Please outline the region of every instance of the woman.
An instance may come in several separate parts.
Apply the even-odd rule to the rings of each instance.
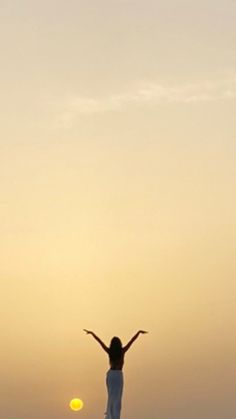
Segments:
[[[109,357],[110,368],[107,373],[106,380],[107,389],[108,393],[108,398],[106,415],[106,419],[120,419],[121,405],[122,394],[123,388],[123,375],[122,370],[124,363],[124,356],[127,351],[135,340],[138,338],[139,334],[144,334],[148,332],[141,330],[136,333],[127,344],[123,348],[121,341],[118,337],[113,337],[110,343],[110,347],[109,348],[102,342],[100,338],[91,331],[84,329],[87,334],[91,334],[99,343],[108,355]]]

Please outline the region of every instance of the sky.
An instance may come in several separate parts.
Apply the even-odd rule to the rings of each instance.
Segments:
[[[236,226],[236,137],[235,107],[236,103],[236,4],[234,0],[200,0],[191,2],[184,0],[40,0],[0,0],[0,192],[0,312],[1,346],[0,415],[3,419],[96,419],[103,416],[106,404],[105,375],[108,369],[107,356],[92,337],[83,333],[83,328],[91,329],[108,344],[114,335],[120,336],[124,344],[140,329],[149,330],[148,335],[141,335],[127,354],[125,360],[122,417],[128,419],[236,419],[235,395],[236,379],[235,353],[236,347],[235,264]],[[74,396],[84,400],[84,409],[76,413],[69,410],[68,403]]]

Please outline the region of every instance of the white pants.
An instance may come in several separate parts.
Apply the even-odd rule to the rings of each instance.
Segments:
[[[123,388],[123,374],[121,370],[112,370],[110,369],[107,373],[106,378],[106,382],[108,395],[107,408],[105,415],[105,419],[120,419],[121,405],[122,394]]]

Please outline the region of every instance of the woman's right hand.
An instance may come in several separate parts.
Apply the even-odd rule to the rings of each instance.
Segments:
[[[138,332],[141,334],[145,334],[149,332],[142,330],[141,330]]]

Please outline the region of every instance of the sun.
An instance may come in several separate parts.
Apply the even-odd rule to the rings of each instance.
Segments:
[[[78,411],[82,409],[84,404],[82,400],[77,398],[75,398],[70,401],[69,405],[71,409],[71,410],[76,411]]]

